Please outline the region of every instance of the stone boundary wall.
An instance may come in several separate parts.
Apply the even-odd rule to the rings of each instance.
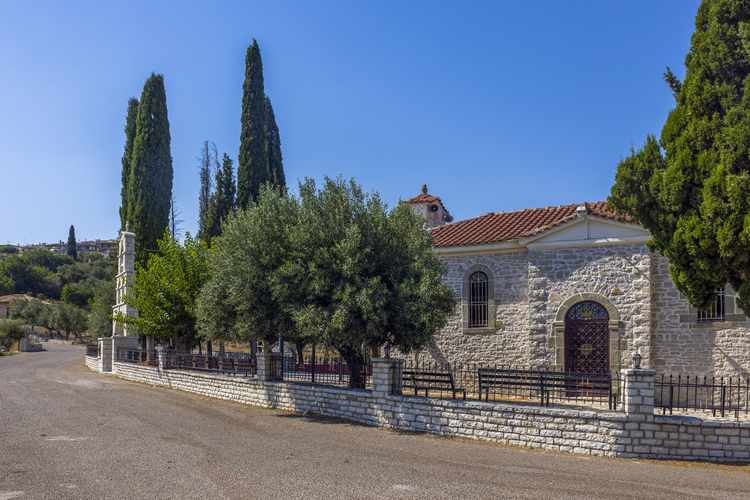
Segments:
[[[168,370],[136,364],[115,362],[111,373],[121,378],[257,406],[297,412],[310,412],[398,430],[432,433],[452,437],[461,437],[504,444],[608,457],[723,461],[727,462],[748,461],[750,457],[750,423],[726,421],[705,421],[696,418],[653,416],[653,372],[642,370],[627,370],[623,407],[627,412],[617,412],[543,407],[528,405],[498,404],[456,400],[447,400],[389,394],[383,390],[392,386],[392,364],[374,364],[373,391],[356,390],[302,383],[263,381],[264,370],[259,366],[259,380],[178,370]]]
[[[85,356],[85,363],[87,367],[93,371],[97,372],[102,373],[101,366],[101,359],[97,357],[89,356]]]

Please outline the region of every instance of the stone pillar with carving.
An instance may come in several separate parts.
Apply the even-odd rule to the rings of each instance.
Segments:
[[[129,306],[123,302],[123,296],[129,293],[131,284],[134,278],[135,272],[135,233],[125,231],[121,231],[119,241],[118,265],[116,283],[116,302],[113,308],[113,314],[119,312],[125,315],[132,316],[138,316],[138,311],[134,308]],[[127,327],[116,322],[113,322],[113,337],[127,336],[131,335]]]
[[[116,302],[113,308],[113,314],[120,312],[125,315],[138,316],[138,311],[123,302],[123,296],[128,293],[135,274],[135,233],[128,232],[126,223],[126,231],[120,232],[119,244],[117,277],[116,286]],[[125,350],[134,350],[139,348],[139,336],[131,333],[126,326],[114,321],[112,337],[100,339],[100,351],[102,359],[102,371],[107,372],[113,370],[114,364]]]

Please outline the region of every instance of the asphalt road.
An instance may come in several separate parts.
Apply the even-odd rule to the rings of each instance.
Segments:
[[[649,498],[702,499],[711,498],[750,499],[750,466],[725,466],[602,459],[516,448],[420,434],[396,432],[336,420],[246,406],[94,374],[83,365],[84,350],[80,347],[44,344],[47,351],[0,358],[0,499],[133,498],[183,499],[309,498],[471,498],[640,499]]]

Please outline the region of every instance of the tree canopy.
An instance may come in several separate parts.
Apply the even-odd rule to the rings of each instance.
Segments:
[[[216,189],[209,199],[207,216],[203,222],[199,238],[210,246],[213,238],[221,234],[222,225],[226,220],[230,214],[234,213],[235,209],[235,198],[236,188],[233,173],[233,162],[225,152],[221,168],[216,168],[215,181]]]
[[[127,219],[130,223],[130,230],[136,234],[136,261],[145,266],[150,251],[156,250],[157,241],[168,227],[173,178],[172,159],[170,149],[170,134],[163,75],[152,74],[146,82],[139,102],[136,123],[136,134],[133,144],[131,168],[128,184],[127,206],[128,214]]]
[[[280,188],[286,188],[281,155],[279,132],[269,97],[265,94],[262,61],[257,41],[253,40],[253,44],[248,47],[246,55],[246,65],[242,104],[240,147],[238,161],[237,184],[237,207],[244,208],[258,197],[262,185],[269,183]]]
[[[125,129],[126,139],[122,161],[122,172],[121,176],[122,180],[120,216],[121,220],[121,230],[125,230],[128,214],[128,187],[130,179],[133,149],[136,133],[136,122],[139,102],[137,98],[133,97],[128,100],[128,106]]]
[[[75,233],[74,227],[75,226],[71,225],[69,230],[69,234],[67,242],[66,254],[75,260],[77,256],[77,251]]]
[[[337,350],[352,364],[361,363],[365,348],[389,343],[405,353],[426,346],[456,307],[452,293],[442,280],[445,267],[433,251],[431,233],[424,231],[424,220],[405,203],[389,209],[376,193],[366,193],[354,182],[327,178],[319,191],[311,179],[300,184],[299,197],[280,193],[269,186],[262,187],[257,203],[229,218],[220,237],[216,238],[209,258],[211,273],[197,304],[200,329],[222,340],[271,339],[280,332],[290,339],[298,338]]]
[[[17,255],[10,255],[0,265],[0,291],[8,293],[30,293],[35,296],[41,293],[50,298],[59,299],[66,281],[65,277],[57,271],[75,262],[70,256],[56,253],[45,250],[40,250]]]
[[[102,281],[96,284],[93,298],[88,300],[91,308],[91,314],[88,320],[88,331],[91,333],[92,341],[101,337],[107,337],[111,336],[113,331],[112,318],[112,308],[115,304],[116,300],[116,283],[113,281]]]
[[[676,106],[669,114],[658,142],[654,136],[648,136],[644,145],[620,161],[609,201],[610,207],[640,223],[652,233],[649,248],[669,258],[672,281],[694,307],[705,310],[714,303],[713,291],[729,283],[737,294],[736,304],[750,316],[750,5],[740,0],[704,0],[698,10],[690,50],[685,59],[686,74],[682,82],[667,68],[664,78],[676,97]]]

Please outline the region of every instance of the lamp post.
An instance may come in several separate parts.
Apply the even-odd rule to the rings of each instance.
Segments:
[[[390,358],[390,352],[391,348],[390,344],[386,344],[384,347],[385,358]]]
[[[640,369],[641,365],[642,356],[639,354],[637,350],[633,355],[632,357],[633,361],[633,368],[636,369]]]

